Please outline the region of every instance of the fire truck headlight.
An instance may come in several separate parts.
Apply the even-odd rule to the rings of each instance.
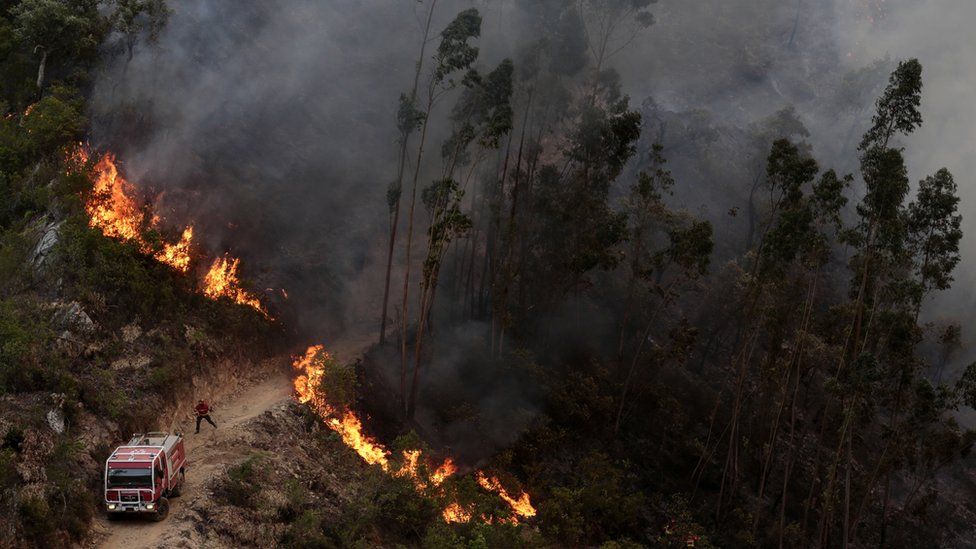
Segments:
[[[148,510],[152,510],[154,509],[154,505],[153,503],[150,503],[146,504],[146,509]]]
[[[117,504],[108,504],[107,508],[109,509],[107,510],[115,510],[117,506],[115,505]]]

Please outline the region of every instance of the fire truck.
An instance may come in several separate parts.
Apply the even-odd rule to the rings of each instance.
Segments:
[[[106,510],[110,521],[124,514],[150,514],[156,522],[165,519],[169,511],[169,498],[179,496],[185,481],[186,458],[183,435],[163,432],[147,432],[133,435],[128,443],[117,448],[106,461],[104,478]]]

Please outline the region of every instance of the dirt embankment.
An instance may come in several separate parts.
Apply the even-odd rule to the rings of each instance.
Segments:
[[[259,546],[260,538],[274,533],[252,531],[256,526],[230,517],[213,496],[214,484],[224,478],[228,469],[256,455],[265,455],[274,458],[276,471],[290,478],[297,478],[299,472],[286,470],[294,467],[294,456],[283,455],[293,443],[301,422],[293,397],[292,379],[287,364],[287,356],[262,368],[261,377],[248,379],[233,376],[234,368],[216,369],[217,374],[208,379],[195,380],[193,394],[180,399],[180,406],[167,421],[173,430],[182,430],[186,435],[188,462],[186,486],[181,496],[172,500],[169,518],[159,523],[137,517],[110,523],[102,515],[97,519],[89,547],[120,549],[174,547],[239,547],[243,543]],[[213,416],[218,428],[203,423],[200,434],[194,434],[193,416],[188,412],[199,397],[210,398],[215,408]],[[342,360],[357,356],[363,351],[364,341],[337,346],[334,350]]]

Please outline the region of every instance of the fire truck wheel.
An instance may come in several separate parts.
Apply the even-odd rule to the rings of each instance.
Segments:
[[[171,489],[169,497],[177,497],[181,495],[182,491],[185,481],[185,473],[182,471],[180,471],[179,479],[175,487]]]
[[[161,497],[157,503],[157,508],[156,512],[153,516],[153,520],[157,522],[164,520],[168,516],[169,510],[169,503],[167,498]]]
[[[121,513],[113,512],[107,512],[107,519],[110,521],[116,521],[120,520],[121,516]]]

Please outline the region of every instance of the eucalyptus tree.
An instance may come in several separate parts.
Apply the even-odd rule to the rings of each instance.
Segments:
[[[578,0],[578,8],[583,22],[587,44],[595,63],[595,72],[600,72],[608,60],[631,44],[641,32],[654,24],[655,19],[649,8],[658,0]]]
[[[62,56],[70,59],[92,50],[97,46],[102,28],[102,21],[98,13],[98,0],[23,0],[9,10],[14,19],[16,36],[36,53],[41,55],[38,67],[36,85],[39,89],[43,89],[46,68],[52,56]]]
[[[397,124],[399,147],[396,178],[391,184],[387,193],[387,200],[390,217],[390,235],[387,250],[383,299],[382,303],[379,339],[380,344],[385,343],[392,267],[400,214],[402,187],[408,154],[409,137],[419,128],[426,118],[426,113],[417,109],[416,105],[421,75],[426,58],[426,53],[433,17],[438,0],[430,0],[422,36],[419,55],[415,65],[413,84],[409,93],[400,95],[397,113]]]
[[[435,296],[443,258],[453,240],[468,231],[472,224],[471,218],[461,210],[461,202],[469,182],[485,151],[497,148],[502,138],[512,129],[512,110],[511,106],[513,65],[512,60],[505,59],[493,70],[483,77],[474,72],[468,75],[466,87],[452,114],[455,129],[442,146],[442,158],[444,162],[443,178],[434,182],[422,192],[422,200],[429,214],[427,248],[421,279],[420,307],[414,346],[413,375],[407,412],[411,417],[416,407],[425,336]],[[459,184],[455,176],[457,169],[467,163],[467,173]]]
[[[713,248],[713,230],[710,222],[697,219],[687,212],[668,207],[664,198],[670,194],[674,181],[670,171],[666,169],[662,145],[652,145],[648,169],[640,172],[624,203],[623,210],[627,218],[626,270],[627,286],[625,309],[620,322],[620,333],[617,352],[618,362],[622,364],[627,331],[632,315],[638,314],[644,326],[636,332],[637,347],[623,376],[614,424],[614,435],[619,432],[622,417],[640,359],[653,329],[667,313],[660,314],[659,307],[668,308],[677,296],[676,286],[682,282],[695,280],[706,274]],[[673,267],[677,267],[680,273],[664,285],[664,275]]]
[[[462,85],[469,85],[474,75],[471,67],[478,57],[480,48],[468,42],[480,36],[482,19],[477,9],[469,9],[459,13],[441,33],[441,40],[433,59],[432,72],[426,86],[426,107],[422,112],[419,141],[412,180],[410,206],[408,211],[401,311],[401,358],[400,393],[405,413],[408,413],[406,393],[408,358],[408,329],[410,322],[409,306],[411,261],[417,192],[420,175],[423,164],[424,150],[432,110],[439,99],[449,92]]]
[[[114,0],[114,6],[109,19],[113,29],[121,34],[123,43],[125,47],[128,61],[132,59],[135,47],[141,37],[145,36],[147,43],[155,43],[166,24],[171,13],[170,9],[164,0]]]

